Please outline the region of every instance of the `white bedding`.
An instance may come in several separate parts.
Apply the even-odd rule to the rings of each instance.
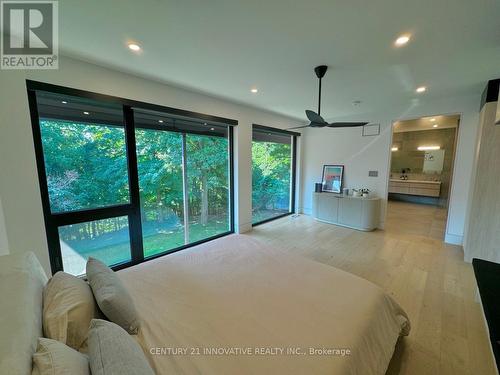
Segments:
[[[154,369],[160,374],[384,374],[392,356],[398,336],[409,334],[410,325],[407,315],[393,299],[372,283],[338,269],[270,248],[246,235],[233,235],[148,262],[118,272],[134,299],[142,321],[142,326],[138,337]],[[310,353],[311,348],[350,350],[350,355],[340,355],[336,351]],[[295,347],[293,355],[286,352]]]

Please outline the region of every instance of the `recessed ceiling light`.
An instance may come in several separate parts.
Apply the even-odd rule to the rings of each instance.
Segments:
[[[213,131],[216,129],[212,127],[210,130]]]
[[[63,101],[60,103],[64,104],[67,104],[67,101]]]
[[[159,123],[163,123],[165,121],[161,120],[158,120]]]
[[[422,87],[418,87],[416,90],[417,93],[422,93],[426,91],[426,87],[424,86],[420,86]]]
[[[410,40],[410,36],[408,35],[400,35],[402,36],[398,37],[394,43],[398,47],[406,45],[409,41]]]
[[[85,115],[89,115],[89,112],[85,111],[82,113]]]
[[[433,128],[437,128],[438,126],[438,124],[434,124],[433,127]]]
[[[431,122],[435,122],[437,120],[434,118],[430,118],[430,119]]]
[[[141,50],[141,48],[138,44],[134,43],[129,43],[128,46],[129,49],[135,52],[137,52]]]
[[[250,91],[253,93],[257,93],[258,91],[258,89],[256,88],[252,88]]]

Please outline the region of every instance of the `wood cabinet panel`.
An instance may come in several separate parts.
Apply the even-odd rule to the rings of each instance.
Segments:
[[[352,226],[352,227],[360,225],[363,208],[363,201],[360,199],[341,199],[339,206],[339,211],[338,220],[340,224],[348,226]]]
[[[313,207],[312,209],[313,217],[318,220],[351,228],[366,231],[370,231],[375,229],[379,226],[380,218],[380,198],[358,198],[327,193],[313,193]]]
[[[389,183],[389,193],[405,194],[412,195],[424,196],[433,197],[439,197],[440,193],[441,183],[428,183],[422,182],[402,181],[396,182],[391,180]]]

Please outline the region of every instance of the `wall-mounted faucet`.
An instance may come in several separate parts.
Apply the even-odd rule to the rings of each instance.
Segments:
[[[406,174],[411,172],[411,169],[409,168],[403,168],[401,172],[400,179],[404,180],[408,180],[408,175]]]

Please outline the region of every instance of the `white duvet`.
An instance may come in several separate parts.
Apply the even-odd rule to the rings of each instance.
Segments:
[[[410,326],[407,315],[396,302],[381,289],[372,283],[341,270],[267,247],[249,236],[233,235],[117,272],[131,293],[142,320],[139,340],[157,374],[385,374],[398,337],[409,333]]]

